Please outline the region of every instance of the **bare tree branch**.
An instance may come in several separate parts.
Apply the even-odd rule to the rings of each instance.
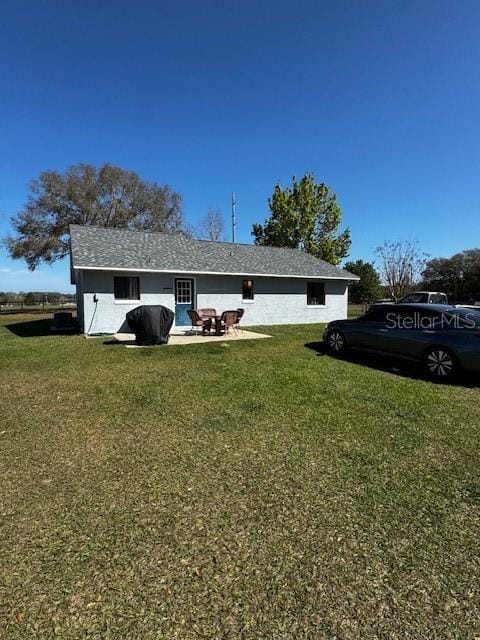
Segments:
[[[380,271],[383,281],[387,286],[392,297],[397,300],[410,292],[419,281],[427,256],[419,250],[418,243],[416,240],[405,240],[407,241],[387,242],[377,248],[375,252],[380,261]]]
[[[218,207],[214,209],[209,209],[204,216],[196,229],[195,234],[198,238],[216,241],[220,241],[225,239],[225,225],[223,216],[221,211]]]

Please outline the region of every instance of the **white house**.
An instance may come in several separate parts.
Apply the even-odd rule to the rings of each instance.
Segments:
[[[129,330],[124,317],[128,311],[142,304],[161,304],[175,311],[175,327],[190,327],[186,310],[192,308],[214,308],[219,312],[230,309],[245,308],[242,325],[305,323],[325,322],[346,317],[349,281],[358,280],[356,276],[299,250],[292,249],[190,239],[180,234],[154,233],[87,226],[71,225],[71,278],[76,287],[78,318],[82,331],[87,334],[108,334]]]

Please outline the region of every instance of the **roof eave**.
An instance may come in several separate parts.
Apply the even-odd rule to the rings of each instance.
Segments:
[[[351,275],[347,276],[337,276],[314,274],[307,275],[287,274],[261,273],[256,273],[247,271],[237,272],[212,271],[192,270],[168,269],[123,268],[119,267],[93,266],[89,266],[75,265],[73,269],[78,270],[103,271],[126,272],[149,273],[178,273],[182,274],[203,275],[243,276],[256,277],[294,278],[299,279],[346,280],[344,281],[361,280],[358,276]]]

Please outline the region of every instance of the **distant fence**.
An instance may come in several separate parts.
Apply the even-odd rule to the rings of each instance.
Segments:
[[[69,301],[62,301],[55,303],[45,302],[41,302],[29,304],[22,301],[12,300],[14,301],[6,301],[0,302],[0,314],[9,314],[27,312],[51,312],[60,309],[67,309],[75,311],[77,303]]]
[[[353,318],[362,315],[367,311],[368,305],[366,304],[349,304],[348,307],[348,316],[349,318]]]

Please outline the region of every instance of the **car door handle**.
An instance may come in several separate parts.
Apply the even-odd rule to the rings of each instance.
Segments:
[[[379,332],[388,332],[388,329],[379,329]]]

